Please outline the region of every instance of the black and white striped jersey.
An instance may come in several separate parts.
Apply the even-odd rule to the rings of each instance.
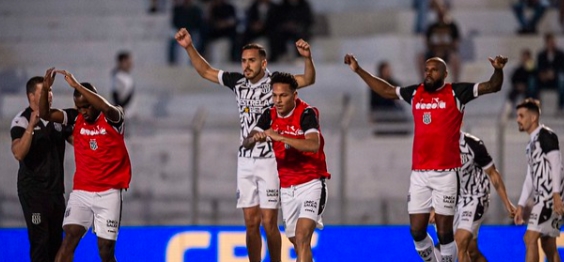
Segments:
[[[267,158],[274,157],[273,149],[271,142],[257,143],[254,148],[246,149],[242,146],[243,139],[250,133],[257,123],[259,118],[264,111],[272,106],[272,95],[270,81],[271,73],[267,70],[265,75],[261,80],[254,84],[245,78],[243,74],[236,72],[229,72],[219,71],[218,78],[221,85],[228,87],[235,93],[239,109],[240,123],[240,138],[239,157],[246,157]]]
[[[552,208],[553,202],[552,198],[553,190],[553,179],[551,167],[547,154],[555,150],[559,150],[559,144],[557,135],[549,128],[543,125],[541,126],[531,133],[531,139],[526,148],[526,153],[528,164],[529,176],[531,176],[534,203],[537,204],[542,201],[545,207]],[[563,179],[562,170],[558,170],[560,173],[560,192],[562,195],[564,182]]]
[[[488,176],[484,170],[492,166],[493,165],[493,161],[486,148],[482,140],[474,136],[467,133],[461,132],[460,143],[460,149],[462,164],[459,174],[460,188],[460,195],[462,199],[473,196],[487,200],[489,198],[490,190],[490,181]]]

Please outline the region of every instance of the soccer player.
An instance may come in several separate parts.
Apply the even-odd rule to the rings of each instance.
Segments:
[[[311,240],[315,227],[323,228],[322,216],[327,198],[325,180],[331,177],[327,170],[324,151],[324,140],[320,131],[318,111],[297,97],[297,82],[294,76],[290,74],[277,72],[272,75],[271,80],[274,107],[265,110],[258,122],[247,138],[243,142],[243,147],[252,148],[255,143],[264,142],[268,138],[272,140],[274,148],[280,182],[281,205],[286,235],[293,244],[297,254],[297,262],[312,262]]]
[[[96,88],[88,83],[79,83],[70,72],[50,68],[46,73],[45,77],[49,83],[55,72],[64,75],[66,81],[74,90],[73,96],[76,109],[72,108],[63,110],[51,108],[47,100],[50,86],[44,84],[41,95],[39,111],[41,118],[51,121],[68,125],[73,125],[74,146],[76,169],[74,176],[73,188],[68,201],[63,223],[63,228],[65,235],[55,261],[59,262],[72,261],[75,249],[84,235],[92,224],[97,237],[98,248],[101,261],[106,262],[116,261],[115,256],[115,246],[120,225],[122,205],[122,191],[128,189],[131,178],[131,165],[127,149],[124,140],[124,113],[121,107],[114,106],[98,94]]]
[[[28,100],[28,107],[17,114],[12,121],[10,130],[12,141],[11,151],[19,163],[17,186],[18,195],[28,230],[28,237],[30,244],[30,261],[54,261],[57,252],[62,242],[63,236],[62,224],[65,209],[64,186],[64,166],[65,140],[70,138],[71,133],[66,125],[49,121],[41,120],[39,116],[39,102],[44,84],[49,87],[45,95],[50,105],[52,100],[51,83],[44,83],[44,77],[36,76],[28,80],[26,87],[26,93]]]
[[[538,241],[540,238],[541,246],[549,261],[560,261],[559,253],[557,249],[556,238],[560,236],[561,219],[564,212],[564,207],[562,202],[563,184],[563,173],[558,138],[556,134],[549,128],[539,124],[540,113],[540,103],[537,99],[528,98],[516,106],[517,112],[516,120],[518,124],[519,131],[528,133],[530,138],[526,151],[528,166],[526,175],[514,220],[515,224],[525,224],[523,210],[530,196],[534,192],[533,199],[534,203],[529,218],[524,240],[526,247],[526,262],[539,261]]]
[[[256,262],[261,261],[261,249],[262,241],[259,228],[262,223],[265,230],[270,258],[272,262],[281,261],[281,238],[277,223],[279,203],[279,181],[271,142],[267,141],[263,143],[258,143],[252,148],[239,147],[237,174],[237,208],[242,208],[246,227],[246,240],[248,255],[250,262]],[[175,35],[176,40],[187,52],[194,67],[201,77],[210,81],[227,87],[235,93],[238,104],[241,128],[240,143],[254,127],[261,113],[272,105],[272,95],[270,81],[270,73],[267,68],[266,52],[264,48],[257,44],[248,44],[242,48],[241,63],[243,73],[233,72],[227,72],[211,67],[207,61],[200,55],[194,46],[190,34],[186,29],[182,28]],[[304,59],[305,65],[304,74],[295,76],[299,87],[303,87],[313,84],[315,80],[315,69],[312,58],[309,43],[299,39],[296,43],[297,50]]]
[[[461,132],[460,143],[460,150],[462,163],[462,167],[459,173],[460,189],[458,202],[454,220],[455,238],[458,248],[458,262],[481,261],[486,261],[484,256],[479,250],[477,244],[478,232],[483,220],[485,212],[487,212],[490,201],[490,183],[493,185],[501,199],[510,217],[514,216],[515,208],[507,196],[505,185],[490,156],[482,140],[468,133]]]
[[[427,227],[431,209],[435,209],[439,243],[442,261],[455,261],[457,254],[457,247],[454,240],[453,225],[457,195],[457,174],[461,165],[461,160],[459,146],[460,130],[465,104],[481,95],[499,91],[503,82],[503,69],[508,59],[500,55],[489,59],[494,71],[489,81],[480,83],[446,83],[445,79],[448,75],[446,63],[441,59],[436,57],[428,59],[425,64],[425,71],[423,83],[402,88],[393,86],[380,78],[374,76],[359,66],[356,58],[351,53],[344,56],[344,62],[367,83],[370,88],[384,98],[391,99],[401,99],[411,104],[414,123],[414,133],[412,159],[412,168],[408,200],[408,211],[410,215],[410,231],[415,244],[415,248],[424,261],[438,261],[433,251],[433,241],[427,232]]]

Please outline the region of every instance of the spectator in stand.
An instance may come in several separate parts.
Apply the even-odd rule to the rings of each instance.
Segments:
[[[516,17],[519,23],[520,28],[516,33],[523,34],[536,34],[536,28],[538,23],[544,14],[545,11],[549,4],[548,0],[518,0],[513,6],[513,10]],[[533,15],[528,19],[526,18],[525,13],[525,8],[529,7],[533,10]]]
[[[527,97],[532,97],[538,99],[539,94],[538,89],[536,85],[536,73],[535,62],[533,58],[532,53],[530,49],[526,48],[521,51],[520,63],[514,70],[511,76],[511,80],[512,88],[508,95],[508,99],[513,108],[518,98],[520,97],[523,99]]]
[[[557,89],[559,98],[558,101],[558,115],[564,111],[564,52],[557,47],[555,36],[551,33],[547,33],[545,36],[545,48],[541,50],[537,57],[538,81],[538,87],[540,90],[547,89]]]
[[[235,7],[227,0],[211,0],[209,4],[209,10],[206,21],[207,29],[203,37],[203,51],[204,55],[209,44],[214,41],[221,38],[228,38],[230,42],[230,46],[229,57],[232,62],[240,61],[240,57],[238,56],[237,25],[238,21]]]
[[[395,111],[402,112],[402,107],[398,104],[394,100],[386,99],[379,95],[374,91],[370,90],[370,99],[371,121],[377,121],[378,119],[377,115],[381,115],[383,113],[387,115],[391,111]],[[392,76],[392,69],[390,64],[386,61],[381,61],[377,67],[378,77],[388,82],[393,86],[400,86],[399,82]],[[386,119],[390,119],[387,116]]]
[[[246,26],[242,41],[244,45],[251,43],[255,39],[261,37],[267,37],[268,39],[269,50],[272,50],[274,45],[273,40],[277,39],[273,35],[277,33],[273,30],[275,25],[276,25],[275,12],[277,8],[277,4],[272,2],[271,0],[254,0],[249,8],[246,12]]]
[[[314,20],[312,10],[309,3],[305,0],[283,0],[275,15],[276,28],[271,41],[274,45],[271,50],[272,54],[270,60],[272,62],[276,62],[283,55],[287,53],[287,44],[290,40],[293,43],[300,39],[309,40],[311,36],[311,30]]]
[[[438,57],[443,59],[449,66],[452,71],[452,82],[458,82],[459,80],[460,69],[461,63],[459,53],[460,36],[458,26],[451,17],[445,5],[439,3],[436,8],[437,16],[437,21],[429,26],[426,33],[426,40],[425,38],[426,49],[425,53],[419,56],[419,64],[424,65],[427,60],[433,57]],[[424,71],[424,67],[420,67],[420,74],[423,75]]]
[[[169,43],[168,61],[169,65],[173,65],[177,64],[177,44],[174,35],[180,28],[185,28],[191,32],[194,45],[199,52],[203,52],[202,34],[204,24],[203,11],[193,0],[174,0],[174,4],[172,14],[172,24],[174,28],[174,31]]]

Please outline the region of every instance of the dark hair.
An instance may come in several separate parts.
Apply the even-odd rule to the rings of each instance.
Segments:
[[[516,109],[525,108],[528,110],[540,115],[541,113],[540,105],[540,101],[536,99],[532,98],[526,98],[525,100],[520,103],[516,106]]]
[[[554,34],[549,32],[547,33],[545,33],[544,38],[545,41],[551,40],[555,38]]]
[[[266,58],[267,56],[266,50],[265,49],[262,45],[254,43],[250,43],[242,47],[243,52],[244,50],[255,49],[259,51],[259,55],[262,57]]]
[[[384,68],[389,66],[389,63],[388,62],[384,60],[385,61],[381,61],[378,65],[378,74],[381,74]]]
[[[87,89],[97,94],[98,93],[96,88],[94,86],[87,82],[82,82],[81,85],[85,87]],[[76,98],[80,97],[82,95],[79,91],[75,89],[73,93],[73,96]]]
[[[294,91],[298,88],[298,84],[295,78],[292,74],[284,72],[274,72],[271,77],[271,86],[277,83],[289,84],[291,90]]]
[[[117,55],[117,62],[121,62],[129,58],[130,57],[130,53],[127,51],[120,51]]]
[[[30,78],[26,84],[26,92],[27,94],[34,93],[36,90],[38,84],[43,83],[44,79],[44,77],[40,76],[37,76]]]

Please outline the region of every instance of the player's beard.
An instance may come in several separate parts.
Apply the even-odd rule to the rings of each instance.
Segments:
[[[443,86],[444,82],[444,80],[437,80],[432,82],[424,81],[424,89],[428,92],[433,92],[437,90],[438,89]]]

